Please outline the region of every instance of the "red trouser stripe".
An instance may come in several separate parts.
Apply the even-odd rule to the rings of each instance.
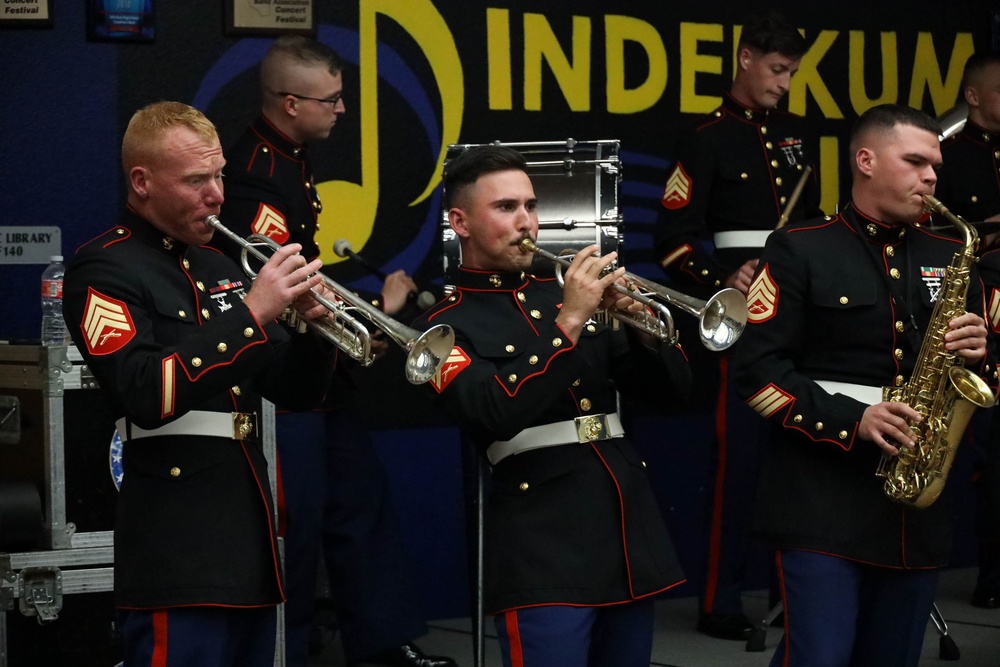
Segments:
[[[511,662],[511,667],[524,667],[524,662],[516,610],[512,610],[505,612],[505,622],[507,630],[509,642]]]
[[[167,667],[168,632],[168,612],[164,611],[153,611],[152,616],[154,644],[151,662],[151,667]]]
[[[728,358],[722,355],[719,359],[720,377],[720,387],[717,402],[716,415],[717,465],[710,526],[707,569],[704,596],[704,612],[712,614],[718,581],[722,526],[725,496],[724,490],[727,461],[728,434],[727,425]]]

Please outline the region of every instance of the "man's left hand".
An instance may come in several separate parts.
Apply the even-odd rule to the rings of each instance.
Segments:
[[[945,334],[945,348],[963,358],[970,361],[977,361],[982,359],[986,356],[987,334],[986,322],[977,314],[968,312],[953,319],[949,323],[950,330]]]

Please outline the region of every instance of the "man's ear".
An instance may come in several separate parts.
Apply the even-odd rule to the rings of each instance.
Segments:
[[[468,219],[464,211],[457,207],[453,207],[448,212],[448,218],[450,226],[460,238],[467,238],[471,235],[468,229]]]
[[[980,106],[978,98],[978,94],[975,88],[971,86],[967,86],[964,90],[964,97],[969,106],[977,108]]]
[[[139,196],[143,198],[148,197],[149,185],[149,171],[146,167],[138,166],[133,166],[129,172],[129,182],[132,190]]]
[[[873,170],[876,160],[876,156],[873,150],[867,147],[862,146],[856,153],[855,158],[858,172],[867,176],[870,176]]]

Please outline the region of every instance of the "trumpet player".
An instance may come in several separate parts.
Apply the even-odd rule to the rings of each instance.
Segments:
[[[923,420],[915,405],[883,399],[882,387],[899,387],[911,381],[915,365],[931,368],[952,353],[996,391],[995,359],[988,355],[981,282],[973,269],[966,293],[954,295],[937,324],[931,318],[947,269],[966,252],[966,243],[915,224],[924,219],[924,196],[933,194],[941,158],[937,123],[918,110],[896,105],[882,105],[866,111],[856,123],[851,136],[852,200],[841,214],[796,224],[770,234],[748,297],[750,317],[734,363],[737,391],[771,426],[755,509],[754,534],[775,550],[785,612],[785,633],[770,664],[775,667],[810,665],[908,667],[917,666],[939,570],[950,555],[951,514],[946,496],[923,510],[889,499],[875,471],[883,454],[893,458],[916,442],[908,427]],[[924,339],[933,335],[936,342],[924,352]]]
[[[138,667],[175,663],[201,667],[270,667],[274,655],[277,606],[283,599],[268,473],[256,416],[262,395],[287,407],[306,408],[319,402],[329,383],[335,349],[312,334],[291,334],[274,319],[293,303],[304,318],[326,316],[326,309],[313,302],[307,290],[318,287],[318,261],[307,262],[294,244],[274,253],[251,286],[238,265],[205,245],[215,229],[205,222],[223,203],[222,171],[225,161],[214,125],[199,111],[179,102],[159,102],[135,112],[124,134],[122,160],[128,187],[128,206],[119,224],[78,250],[65,273],[65,315],[72,337],[93,372],[115,416],[125,447],[115,529],[115,597],[127,666]]]
[[[821,215],[816,174],[803,176],[816,159],[818,146],[804,119],[778,109],[809,45],[790,22],[773,11],[750,19],[742,29],[735,59],[735,77],[719,109],[698,119],[693,130],[682,134],[675,151],[675,162],[666,183],[657,228],[657,249],[662,267],[682,291],[704,296],[725,286],[746,293],[767,234],[776,227],[783,213],[792,221]],[[716,414],[709,482],[714,488],[707,526],[704,579],[700,584],[698,631],[720,639],[746,640],[752,628],[743,610],[742,595],[749,551],[751,511],[764,434],[754,414],[732,393],[731,355],[698,356],[696,351],[691,363],[707,368],[695,375],[710,386],[696,388],[696,393],[709,395]],[[792,207],[796,185],[805,178],[798,203]]]
[[[417,328],[448,322],[456,331],[456,344],[447,363],[430,383],[445,408],[492,466],[492,491],[485,522],[485,607],[494,618],[505,665],[517,667],[647,667],[651,656],[654,596],[684,580],[637,451],[625,437],[616,410],[615,385],[628,397],[668,401],[687,392],[690,373],[680,347],[644,340],[630,328],[617,331],[593,319],[598,308],[634,308],[639,305],[611,287],[625,269],[603,273],[616,255],[594,256],[595,244],[580,251],[566,271],[562,290],[554,279],[539,279],[527,273],[533,258],[519,247],[521,240],[538,236],[536,199],[523,156],[508,147],[489,145],[470,149],[447,164],[445,180],[449,224],[460,239],[462,258],[456,290],[417,321]]]
[[[307,667],[316,598],[316,574],[322,550],[346,661],[395,667],[454,667],[451,658],[423,654],[412,640],[428,631],[395,513],[387,476],[365,426],[358,421],[357,373],[366,373],[348,360],[338,365],[337,382],[321,411],[278,414],[275,427],[282,475],[290,482],[282,485],[286,524],[284,528],[288,601],[285,607],[287,667]],[[315,241],[322,204],[313,172],[310,151],[329,136],[346,110],[342,61],[330,46],[304,36],[286,35],[274,41],[260,65],[261,112],[228,152],[227,197],[221,220],[242,236],[258,232],[281,244],[300,243],[305,257],[314,258],[321,252]],[[387,274],[381,294],[369,296],[373,306],[396,317],[416,292],[415,282],[400,269]],[[215,244],[226,253],[237,253],[239,249],[223,237]],[[375,338],[372,349],[384,354],[388,342]]]

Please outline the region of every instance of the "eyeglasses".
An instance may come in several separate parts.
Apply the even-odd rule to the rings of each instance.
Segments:
[[[273,94],[284,97],[285,96],[291,96],[300,99],[316,101],[324,104],[328,104],[333,107],[342,102],[342,95],[338,94],[328,98],[319,98],[296,94],[294,93],[277,91]]]

